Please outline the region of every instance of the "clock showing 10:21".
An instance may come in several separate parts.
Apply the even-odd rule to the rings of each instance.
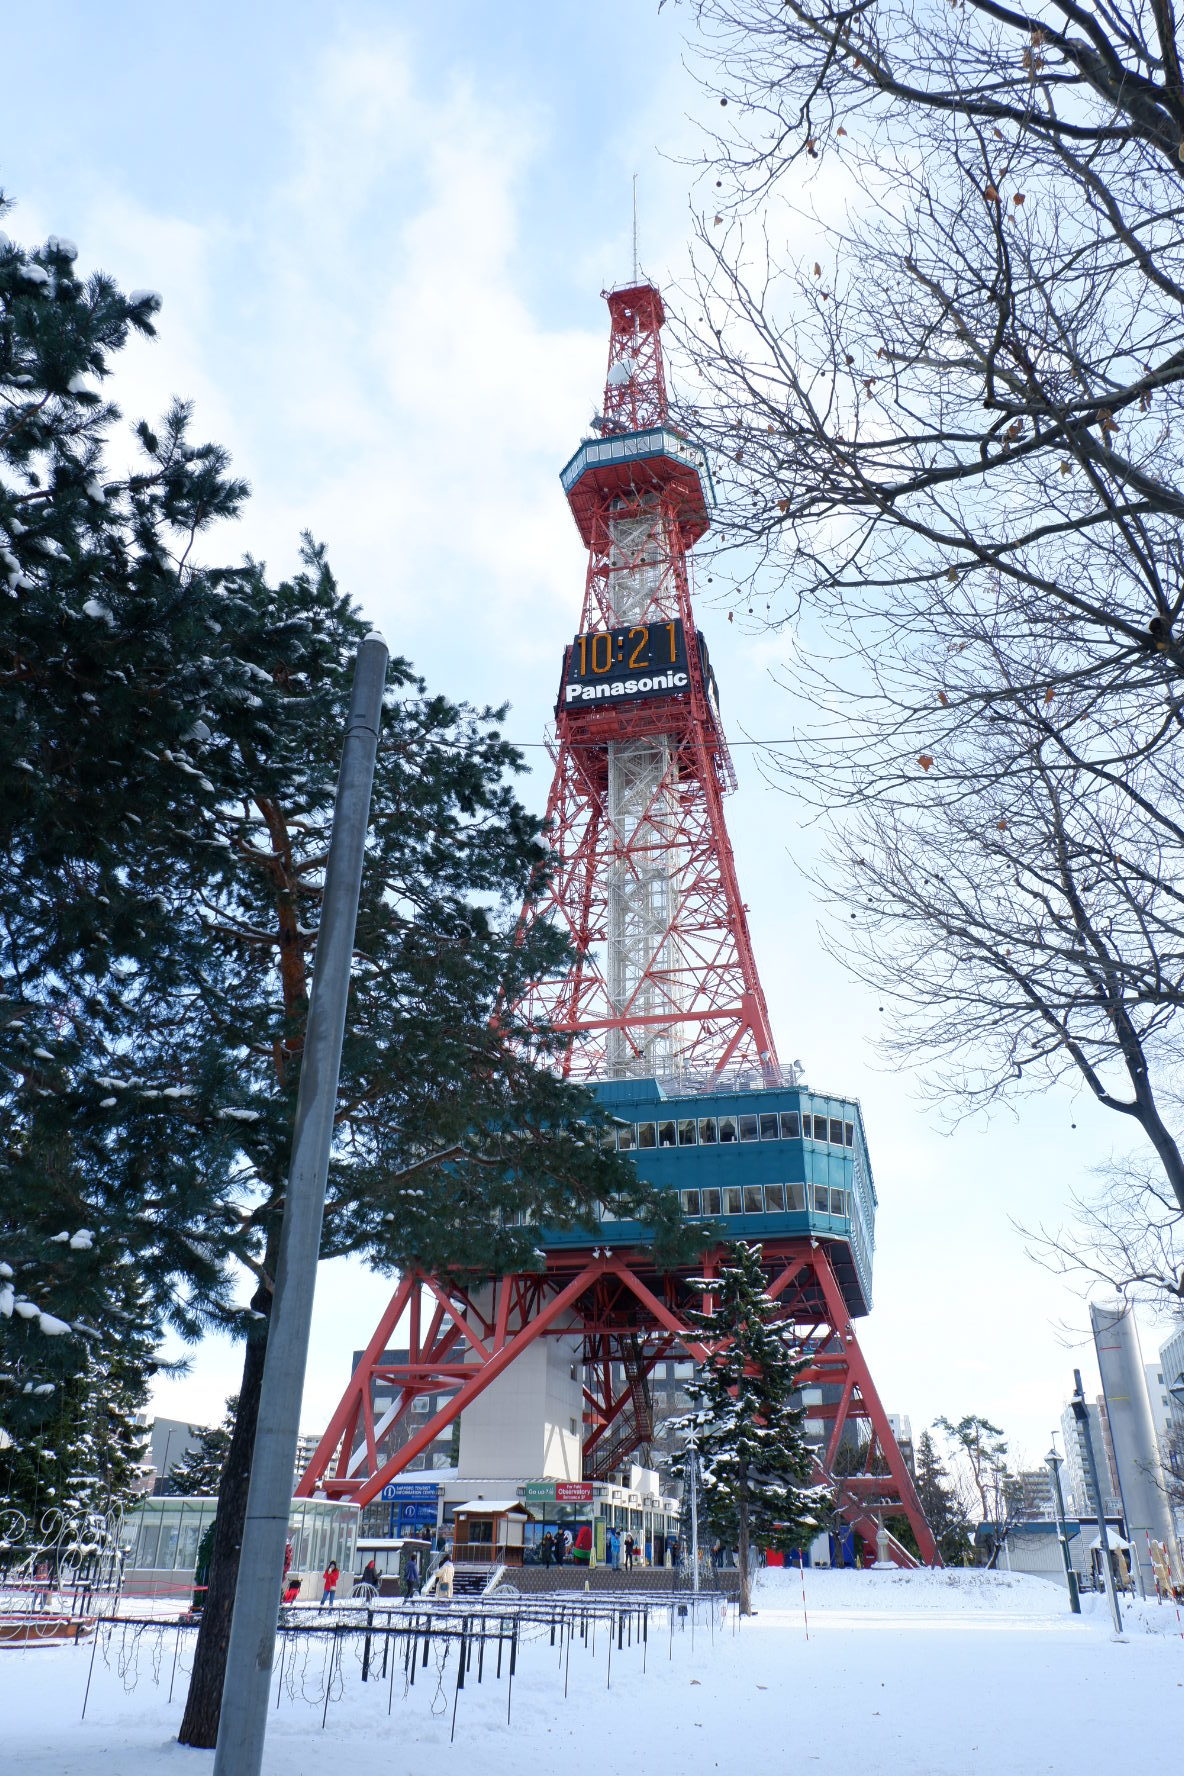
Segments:
[[[579,634],[566,652],[560,706],[570,708],[602,700],[686,693],[690,689],[683,623],[677,619],[647,625],[641,624]]]

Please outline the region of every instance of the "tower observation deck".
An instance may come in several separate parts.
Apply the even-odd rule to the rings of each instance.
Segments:
[[[867,1536],[887,1514],[907,1517],[924,1561],[936,1560],[935,1545],[859,1346],[853,1323],[871,1309],[876,1197],[862,1116],[856,1100],[819,1094],[779,1063],[724,818],[723,799],[736,787],[707,642],[693,615],[688,554],[709,528],[713,489],[705,451],[669,419],[660,336],[665,316],[660,292],[644,281],[607,293],[611,334],[602,409],[560,478],[589,559],[578,631],[563,651],[555,711],[554,774],[547,811],[555,868],[522,917],[555,920],[569,935],[575,960],[563,974],[533,983],[516,1009],[568,1037],[562,1068],[589,1083],[613,1117],[616,1144],[652,1183],[678,1193],[684,1218],[704,1223],[704,1256],[690,1271],[658,1271],[641,1225],[607,1217],[588,1228],[539,1230],[545,1270],[466,1283],[404,1275],[297,1490],[370,1502],[462,1413],[461,1449],[482,1447],[482,1475],[514,1472],[507,1449],[529,1371],[550,1450],[565,1385],[578,1478],[605,1478],[653,1435],[648,1376],[667,1355],[708,1363],[712,1353],[685,1316],[699,1301],[690,1279],[714,1274],[721,1236],[759,1242],[769,1295],[811,1359],[801,1378],[821,1476],[834,1479],[840,1513]],[[417,1402],[444,1394],[444,1407],[412,1419]]]

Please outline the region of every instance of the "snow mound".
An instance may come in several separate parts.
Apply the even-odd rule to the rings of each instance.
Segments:
[[[870,1570],[807,1568],[804,1575],[808,1610],[817,1611],[931,1612],[936,1614],[1001,1612],[1010,1615],[1046,1616],[1061,1609],[1061,1595],[1054,1582],[1030,1575],[962,1568]],[[771,1605],[790,1608],[801,1600],[803,1574],[796,1568],[765,1568],[758,1576],[757,1589]]]

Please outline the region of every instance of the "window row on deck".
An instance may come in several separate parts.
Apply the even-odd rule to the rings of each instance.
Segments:
[[[664,1120],[634,1124],[617,1123],[616,1147],[620,1151],[778,1140],[799,1140],[803,1138],[853,1149],[855,1138],[854,1123],[839,1118],[795,1112],[743,1113],[723,1116]]]
[[[850,1193],[826,1185],[784,1184],[732,1186],[681,1191],[679,1195],[683,1213],[690,1218],[810,1211],[814,1213],[850,1217],[852,1210]]]

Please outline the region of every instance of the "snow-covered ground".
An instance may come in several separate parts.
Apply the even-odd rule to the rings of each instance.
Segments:
[[[325,1727],[321,1647],[286,1684],[269,1720],[268,1776],[321,1776],[329,1762],[355,1776],[430,1776],[454,1771],[486,1776],[681,1776],[708,1771],[763,1776],[816,1769],[830,1776],[1075,1776],[1177,1767],[1184,1738],[1184,1622],[1173,1606],[1133,1605],[1124,1643],[1114,1642],[1102,1599],[1086,1599],[1086,1615],[1073,1619],[1060,1589],[1036,1578],[978,1573],[806,1573],[806,1621],[797,1571],[762,1575],[754,1620],[690,1633],[654,1634],[643,1675],[639,1648],[613,1653],[610,1690],[603,1632],[594,1655],[577,1641],[571,1650],[566,1701],[562,1664],[546,1637],[523,1648],[514,1685],[511,1724],[506,1726],[506,1683],[470,1681],[459,1700],[455,1744],[449,1744],[455,1668],[451,1659],[438,1682],[434,1662],[405,1696],[402,1682],[361,1684],[352,1660],[330,1696]],[[96,1658],[86,1718],[80,1718],[91,1647],[0,1649],[0,1767],[27,1776],[182,1776],[211,1769],[212,1756],[175,1745],[185,1679],[167,1702],[176,1631],[152,1628],[136,1642],[117,1629],[107,1662]]]

